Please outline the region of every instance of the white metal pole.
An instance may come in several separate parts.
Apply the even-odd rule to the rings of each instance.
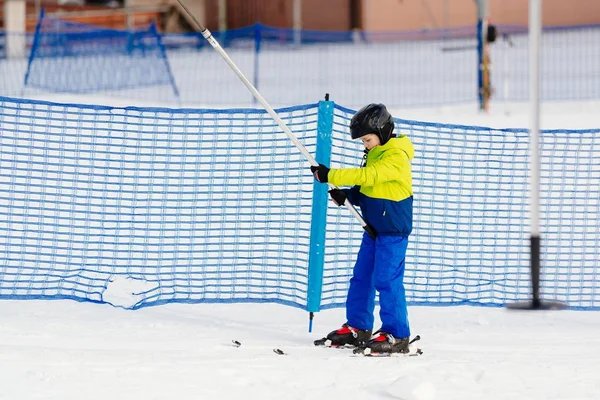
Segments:
[[[362,8],[361,11],[362,19],[361,23],[361,27],[364,32],[367,32],[371,30],[370,22],[369,18],[370,16],[368,12],[371,6],[370,1],[371,0],[363,0],[361,3]]]
[[[443,40],[449,39],[448,38],[450,26],[450,9],[449,0],[444,0],[443,6],[444,14],[444,27],[443,25],[444,31]]]
[[[532,294],[532,301],[510,305],[507,308],[515,309],[540,310],[563,309],[567,307],[566,303],[560,302],[546,301],[542,302],[540,295],[541,269],[541,247],[539,211],[540,187],[540,60],[540,48],[542,25],[542,15],[541,0],[529,0],[529,78],[530,84],[529,88],[530,104],[530,173],[531,177],[530,188],[530,229],[531,233],[530,242],[530,259]]]
[[[289,128],[253,85],[249,81],[233,61],[207,28],[203,27],[186,6],[182,0],[177,0],[183,9],[190,17],[205,38],[211,45],[223,58],[230,67],[258,101],[275,121],[282,130],[309,162],[313,166],[319,165],[315,159],[294,135]],[[346,200],[345,206],[371,237],[375,238],[377,234],[370,225],[367,224],[362,217],[350,202]],[[329,187],[336,188],[333,184],[328,183]]]
[[[6,45],[7,58],[21,58],[25,56],[26,50],[26,0],[9,0],[4,2],[4,12],[5,30],[7,34]]]
[[[294,41],[295,45],[300,45],[301,43],[302,16],[302,0],[293,0],[293,21],[294,37]]]
[[[508,54],[510,50],[510,47],[506,40],[505,43],[505,50],[503,56],[503,100],[506,104],[508,103],[509,89],[509,77],[508,71],[509,67],[508,58]]]
[[[540,233],[539,212],[540,167],[539,156],[540,106],[539,102],[540,82],[540,47],[541,25],[541,0],[530,0],[529,9],[529,77],[530,84],[529,88],[530,104],[530,158],[531,186],[530,190],[531,196],[531,233],[532,237],[539,237]]]
[[[218,21],[219,31],[223,32],[227,30],[227,4],[226,0],[219,0],[218,7]]]
[[[41,10],[41,0],[35,0],[35,13],[36,17],[39,17]]]
[[[529,31],[530,45],[529,49],[530,83],[530,172],[531,176],[530,199],[530,228],[531,232],[530,243],[530,261],[533,298],[531,303],[535,309],[541,307],[540,292],[541,258],[541,246],[539,212],[540,194],[540,145],[539,141],[540,121],[540,106],[539,102],[540,82],[540,47],[541,25],[541,0],[530,0],[529,7]]]
[[[124,6],[126,17],[126,28],[129,32],[133,31],[133,21],[131,9],[131,5],[130,4],[131,0],[124,0]]]

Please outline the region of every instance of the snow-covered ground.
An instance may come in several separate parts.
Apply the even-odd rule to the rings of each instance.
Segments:
[[[462,400],[477,399],[597,399],[600,380],[596,369],[600,362],[600,322],[596,313],[568,311],[529,312],[470,307],[413,307],[409,309],[413,334],[420,334],[422,341],[414,343],[425,352],[419,357],[366,358],[352,355],[351,350],[315,348],[311,342],[344,321],[342,308],[316,313],[313,333],[308,333],[308,313],[289,307],[266,304],[225,304],[171,305],[128,311],[110,306],[62,301],[1,301],[0,306],[0,399],[271,399],[458,399]],[[287,352],[284,356],[274,354],[273,347]],[[232,339],[243,343],[238,349],[232,345]]]

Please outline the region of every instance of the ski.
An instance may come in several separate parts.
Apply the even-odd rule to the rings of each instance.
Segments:
[[[367,357],[414,357],[422,355],[423,351],[418,347],[414,352],[404,353],[392,353],[386,352],[382,353],[376,352],[371,352],[369,348],[358,348],[354,350],[353,354],[362,356]]]
[[[275,354],[280,355],[286,355],[288,354],[283,351],[283,350],[276,348],[274,348],[273,351]]]
[[[282,350],[278,348],[272,348],[273,352],[278,355],[288,355],[287,353]],[[237,348],[241,347],[242,343],[240,341],[236,340],[231,340],[231,346]]]
[[[372,352],[370,348],[366,347],[358,347],[351,345],[344,345],[340,346],[332,345],[330,340],[326,338],[322,338],[314,341],[314,345],[318,347],[334,348],[339,349],[353,349],[353,355],[369,357],[395,357],[404,356],[413,357],[422,355],[423,353],[422,349],[418,348],[408,353],[378,353]],[[273,348],[272,351],[278,355],[289,355],[286,352],[278,348]],[[231,345],[237,348],[241,347],[242,343],[236,340],[232,340]],[[409,346],[422,338],[418,334],[409,342]]]

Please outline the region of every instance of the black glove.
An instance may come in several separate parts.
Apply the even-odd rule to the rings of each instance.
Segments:
[[[330,170],[329,168],[321,164],[318,165],[320,166],[311,166],[311,170],[316,180],[321,183],[327,183],[328,181],[328,174]]]
[[[346,193],[342,190],[338,189],[330,189],[329,192],[330,196],[335,204],[338,206],[342,206],[344,205],[347,198],[347,197]]]

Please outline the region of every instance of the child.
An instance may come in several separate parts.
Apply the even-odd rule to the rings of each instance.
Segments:
[[[414,157],[414,149],[409,137],[393,135],[394,123],[392,117],[383,104],[369,104],[358,111],[351,120],[350,127],[352,140],[360,138],[365,147],[365,164],[360,168],[330,169],[323,165],[311,168],[316,180],[323,183],[328,182],[335,186],[354,186],[350,189],[333,189],[329,191],[334,203],[341,207],[347,199],[352,204],[360,207],[364,221],[377,232],[376,240],[364,233],[351,280],[346,303],[346,323],[339,329],[330,333],[327,337],[334,346],[351,345],[369,347],[372,352],[407,353],[410,333],[404,284],[405,257],[409,235],[412,229],[412,214],[413,192],[410,160]],[[371,337],[374,321],[375,291],[379,292],[381,328]]]

